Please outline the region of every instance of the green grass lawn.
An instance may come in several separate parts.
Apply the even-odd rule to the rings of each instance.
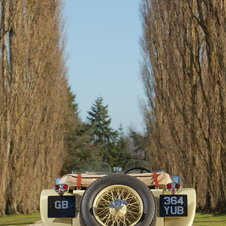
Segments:
[[[193,223],[194,226],[226,226],[226,213],[222,214],[214,213],[196,213],[195,219]]]
[[[1,217],[0,218],[0,225],[3,226],[25,226],[33,223],[39,220],[41,220],[40,213],[33,213],[31,214],[24,215],[22,214],[17,214],[19,215],[14,214]]]
[[[40,217],[40,213],[31,213],[33,214],[26,215],[18,214],[20,215],[15,215],[15,214],[3,217],[0,217],[0,225],[5,226],[25,226],[37,221],[41,219]],[[196,213],[196,216],[193,225],[196,226],[226,226],[226,213],[224,214],[204,213]]]

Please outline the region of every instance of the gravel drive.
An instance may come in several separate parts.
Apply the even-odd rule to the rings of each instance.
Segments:
[[[38,221],[32,224],[26,226],[43,226],[41,219],[40,221]]]

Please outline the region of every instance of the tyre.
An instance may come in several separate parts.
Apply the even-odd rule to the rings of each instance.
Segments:
[[[84,193],[80,203],[80,222],[81,226],[151,226],[155,226],[156,216],[156,206],[154,197],[152,193],[148,187],[141,181],[134,177],[128,175],[114,174],[100,178],[89,186]]]

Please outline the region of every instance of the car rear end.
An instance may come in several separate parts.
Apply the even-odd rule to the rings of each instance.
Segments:
[[[196,202],[196,194],[194,189],[190,188],[183,188],[173,193],[164,189],[151,189],[156,201],[157,205],[157,215],[156,226],[191,226],[193,222],[195,216]],[[79,219],[79,206],[84,190],[74,190],[71,192],[67,192],[62,195],[60,195],[52,189],[42,190],[40,201],[41,210],[40,211],[42,220],[45,226],[80,226]]]

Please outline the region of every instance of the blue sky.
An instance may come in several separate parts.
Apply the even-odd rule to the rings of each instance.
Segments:
[[[70,56],[67,62],[69,83],[74,94],[76,94],[76,100],[79,105],[80,115],[82,121],[86,121],[87,114],[97,97],[103,97],[104,105],[108,105],[108,111],[112,121],[111,126],[117,130],[121,122],[126,132],[128,127],[132,127],[138,131],[142,132],[142,117],[139,107],[139,99],[144,99],[145,97],[141,80],[139,76],[140,71],[139,67],[139,63],[141,59],[139,40],[142,34],[141,23],[139,12],[139,7],[141,0],[75,0],[65,0],[65,7],[64,12],[67,23],[66,27],[68,43],[66,49]]]

